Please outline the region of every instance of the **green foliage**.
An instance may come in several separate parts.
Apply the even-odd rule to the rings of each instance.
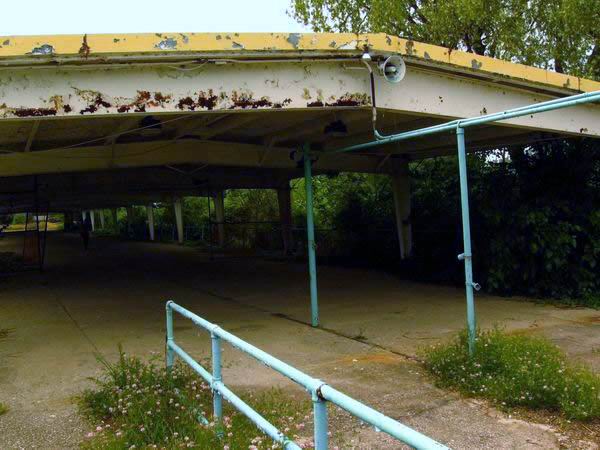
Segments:
[[[456,388],[465,395],[487,398],[504,407],[524,407],[560,411],[566,418],[581,420],[594,420],[600,418],[600,377],[585,367],[571,364],[559,348],[545,339],[523,335],[511,335],[496,329],[491,331],[478,333],[473,358],[468,355],[467,334],[465,330],[450,343],[427,348],[424,352],[426,368],[435,378],[440,386]]]
[[[224,402],[224,420],[222,426],[212,421],[212,394],[210,388],[186,366],[177,365],[169,372],[156,366],[153,362],[145,363],[120,351],[119,359],[114,363],[101,359],[104,369],[103,377],[95,380],[98,388],[85,391],[80,398],[80,411],[94,426],[94,431],[90,432],[83,444],[84,448],[118,449],[158,447],[172,449],[181,447],[247,449],[254,445],[256,449],[272,448],[273,442],[259,431],[251,422]],[[276,426],[288,434],[296,436],[307,432],[310,428],[306,422],[310,409],[309,403],[293,401],[277,389],[257,396],[248,395],[243,398]],[[200,421],[202,417],[208,419],[205,426]],[[217,437],[217,432],[222,432],[223,438]]]
[[[556,1],[534,0],[447,0],[442,2],[429,0],[292,0],[292,15],[299,21],[312,27],[315,31],[366,32],[382,32],[419,41],[475,53],[588,77],[600,78],[600,43],[596,25],[600,17],[600,0],[566,0]]]
[[[556,298],[597,308],[600,291],[600,208],[600,142],[574,140],[541,144],[525,149],[471,155],[469,159],[469,179],[471,198],[471,217],[475,273],[477,279],[487,291],[507,295],[521,294],[541,298]],[[458,282],[462,278],[461,266],[453,260],[462,249],[460,207],[456,158],[437,158],[412,165],[413,189],[413,224],[415,243],[415,272],[424,278]]]

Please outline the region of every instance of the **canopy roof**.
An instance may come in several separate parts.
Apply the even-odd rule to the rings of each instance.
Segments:
[[[197,33],[0,37],[0,181],[0,211],[32,207],[34,190],[54,207],[120,205],[178,195],[188,195],[235,187],[278,187],[301,175],[296,150],[306,141],[319,153],[314,165],[315,173],[359,172],[392,173],[405,161],[455,152],[453,136],[434,135],[353,154],[332,154],[333,149],[373,139],[371,105],[377,100],[377,127],[383,134],[416,129],[457,118],[472,117],[587,91],[600,90],[598,82],[380,34]],[[566,135],[600,136],[600,106],[582,105],[571,108],[482,126],[467,133],[469,151],[557,138]],[[391,55],[400,55],[407,64],[407,75],[400,83],[389,83],[378,73],[377,65]],[[368,51],[376,74],[373,87],[361,56]]]

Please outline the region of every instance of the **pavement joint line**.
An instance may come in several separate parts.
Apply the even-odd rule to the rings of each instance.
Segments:
[[[312,329],[327,333],[357,342],[361,344],[399,356],[407,360],[421,364],[425,361],[414,355],[403,353],[373,342],[369,342],[365,340],[358,339],[331,328],[321,326],[317,327],[313,327],[310,323],[292,317],[286,314],[272,311],[252,304],[245,303],[232,297],[225,296],[212,291],[194,288],[188,288],[195,291],[199,291],[207,295],[242,306],[248,307],[269,315],[303,325]]]
[[[87,341],[98,355],[102,355],[102,354],[91,338],[87,334],[85,331],[79,324],[69,311],[68,309],[60,299],[59,295],[53,292],[53,296],[57,304],[62,308],[65,313],[82,335],[86,341]]]

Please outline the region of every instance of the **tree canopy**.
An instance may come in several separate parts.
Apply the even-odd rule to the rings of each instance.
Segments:
[[[359,33],[370,32],[382,32],[418,41],[549,69],[578,76],[600,79],[600,0],[329,0],[292,0],[292,15],[299,21],[310,26],[316,31],[330,31]]]

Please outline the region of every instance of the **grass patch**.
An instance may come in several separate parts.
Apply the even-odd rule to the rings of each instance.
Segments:
[[[473,358],[468,356],[467,335],[466,331],[461,332],[452,342],[427,348],[423,353],[426,368],[435,378],[440,386],[454,388],[466,395],[487,398],[504,407],[523,407],[556,411],[562,414],[568,419],[586,421],[600,418],[600,376],[582,366],[569,363],[564,353],[555,345],[543,338],[521,335],[510,335],[498,329],[485,332],[478,331]]]
[[[4,415],[5,414],[9,411],[9,406],[4,403],[0,402],[0,416]]]
[[[176,365],[169,373],[154,361],[146,363],[137,358],[126,355],[121,351],[119,358],[114,364],[100,358],[104,368],[102,376],[95,380],[97,388],[86,390],[79,398],[80,411],[93,425],[93,430],[88,433],[82,447],[89,449],[160,448],[171,449],[185,447],[193,448],[254,449],[278,448],[271,439],[264,435],[247,419],[224,401],[224,421],[221,426],[212,421],[212,394],[210,389],[188,366]],[[286,396],[280,390],[273,390],[257,396],[248,395],[243,398],[273,424],[292,438],[305,442],[307,449],[312,445],[309,438],[312,418],[309,401],[299,401]],[[203,424],[202,416],[207,419]]]

